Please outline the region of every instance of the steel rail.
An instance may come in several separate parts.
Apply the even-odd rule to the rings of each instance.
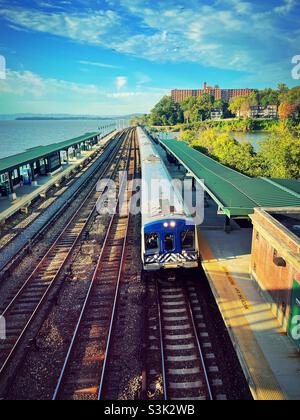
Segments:
[[[201,362],[202,367],[204,374],[205,382],[209,398],[209,400],[213,400],[213,395],[210,384],[206,366],[203,354],[199,337],[199,334],[197,330],[193,310],[191,306],[190,299],[186,292],[185,287],[184,290],[186,298],[186,301],[188,309],[191,319],[194,336],[196,340],[197,346],[198,351]]]
[[[159,294],[158,280],[155,282],[156,296],[158,308],[158,314],[159,330],[160,344],[161,354],[162,374],[163,384],[164,400],[167,401],[168,399],[167,381],[166,376],[165,355],[164,349],[163,328],[162,323],[161,308],[161,304]]]
[[[120,267],[119,269],[115,293],[112,313],[110,322],[109,331],[105,352],[105,357],[103,365],[102,370],[99,388],[98,395],[98,401],[102,400],[102,396],[104,391],[105,380],[106,370],[109,358],[109,354],[114,325],[115,323],[115,317],[119,296],[119,291],[125,263],[125,255],[129,229],[131,218],[131,210],[130,203],[132,196],[132,190],[128,199],[128,209],[129,213],[128,215],[125,235],[124,240],[122,246],[122,251]],[[135,137],[133,141],[134,146],[135,162],[134,172],[132,182],[133,182],[137,174],[137,156],[136,147],[137,143]]]
[[[203,354],[194,316],[189,297],[184,287],[182,287],[183,290],[186,309],[190,317],[191,324],[193,337],[195,339],[197,350],[197,352],[203,373],[204,379],[208,400],[213,400],[213,395],[210,384],[206,366]],[[164,348],[164,336],[162,318],[162,309],[160,299],[160,294],[158,282],[159,280],[155,280],[156,291],[156,295],[158,311],[159,334],[161,353],[161,364],[163,383],[164,400],[168,400],[169,396],[167,382],[166,356]]]
[[[57,400],[61,391],[62,391],[63,384],[66,378],[68,368],[71,361],[72,352],[73,352],[83,320],[85,314],[87,310],[89,301],[90,301],[95,284],[99,274],[99,270],[102,263],[103,257],[106,250],[108,241],[110,237],[111,231],[115,221],[118,216],[116,212],[120,199],[120,193],[112,216],[109,224],[100,255],[88,290],[73,335],[62,369],[53,395],[52,400]],[[125,247],[127,236],[129,221],[128,217],[126,231],[122,246],[122,253],[117,282],[119,283],[123,266],[123,262],[125,251]],[[110,341],[114,315],[118,297],[119,288],[117,284],[112,312],[109,331],[109,339]],[[101,394],[100,387],[103,383],[104,379],[103,370],[102,372],[100,380],[98,399]],[[131,153],[128,154],[127,169],[130,163]],[[122,183],[120,186],[119,191],[121,192],[125,181],[123,177]],[[106,355],[108,348],[106,345]]]
[[[1,376],[11,360],[21,341],[45,300],[70,256],[82,234],[94,213],[96,207],[96,203],[92,209],[80,231],[77,235],[74,241],[70,246],[69,251],[57,270],[54,278],[53,278],[38,302],[22,330],[6,358],[0,368],[0,378]],[[6,324],[8,319],[6,316],[17,300],[26,289],[26,288],[38,273],[47,259],[54,250],[66,233],[69,228],[75,220],[94,192],[92,188],[91,191],[85,199],[54,243],[47,252],[34,270],[3,312],[2,315],[6,320]],[[118,153],[121,149],[116,146],[116,150],[112,157],[107,164],[99,179],[109,170]],[[116,166],[116,167],[111,176],[114,176],[117,170],[117,166],[122,158],[121,154]],[[126,143],[126,137],[125,139],[125,145]],[[98,181],[94,184],[96,185]]]
[[[38,238],[48,230],[51,225],[63,212],[66,208],[70,202],[69,198],[57,211],[54,215],[51,216],[47,221],[35,235],[28,239],[23,248],[16,251],[13,257],[2,266],[0,270],[0,276],[2,276],[11,268],[12,264],[20,258],[23,254],[24,250],[28,249],[28,246],[35,242]],[[94,166],[95,166],[92,171],[88,178],[84,180],[78,187],[72,197],[73,200],[76,197],[82,192],[84,188],[95,175],[99,171],[100,165],[96,163],[98,159],[104,158],[102,157],[107,154],[109,146],[110,145],[106,145],[101,151],[103,152],[94,158],[88,165],[88,170]],[[51,205],[50,207],[46,209],[40,214],[38,218],[30,223],[7,244],[0,249],[0,253],[5,252],[8,247],[12,246],[13,243],[19,239],[21,235],[43,215],[50,208],[57,203],[58,199],[62,198],[62,196],[57,198]],[[118,133],[115,138],[118,142],[125,133]],[[71,188],[76,183],[76,179],[74,177],[72,184],[67,188]],[[82,176],[84,176],[86,172],[82,172]],[[114,152],[117,148],[116,144],[116,149],[111,152]],[[102,163],[105,164],[105,161]]]

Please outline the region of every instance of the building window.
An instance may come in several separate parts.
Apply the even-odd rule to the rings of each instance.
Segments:
[[[256,232],[256,240],[259,241],[260,237],[259,232]]]
[[[253,268],[254,272],[256,272],[257,268],[256,263],[254,263]]]

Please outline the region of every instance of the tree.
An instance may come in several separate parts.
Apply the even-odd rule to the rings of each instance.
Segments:
[[[263,141],[258,155],[262,164],[266,171],[264,175],[276,178],[300,178],[300,141],[299,132],[295,130],[283,123],[282,123],[272,131],[267,139]]]
[[[254,156],[255,156],[253,148],[250,144],[242,144],[235,140],[232,135],[226,131],[221,130],[217,128],[209,128],[193,136],[194,140],[191,142],[191,146],[201,152],[207,154],[220,162],[241,172],[248,174],[252,174],[253,168]],[[191,138],[191,133],[189,133],[188,138]]]
[[[129,123],[132,126],[143,126],[148,125],[149,121],[148,121],[149,119],[147,114],[143,114],[145,115],[137,116],[135,117],[130,120]]]
[[[204,94],[198,97],[192,96],[187,98],[181,103],[181,107],[183,111],[186,122],[191,123],[195,123],[210,118],[211,111],[213,107],[213,97],[208,94]]]
[[[282,122],[269,133],[268,138],[261,143],[260,151],[256,154],[251,144],[247,143],[240,143],[234,139],[234,135],[215,127],[211,127],[199,130],[190,130],[182,133],[182,139],[188,141],[192,147],[199,151],[208,155],[222,163],[250,176],[262,176],[278,178],[300,178],[300,124],[296,126],[289,126]]]
[[[252,94],[244,96],[237,97],[232,99],[230,102],[229,110],[235,115],[238,117],[250,118],[250,114],[251,106],[253,106],[257,105],[257,95],[256,93],[252,93]]]
[[[280,119],[285,120],[287,120],[291,118],[295,115],[295,110],[296,112],[297,107],[295,104],[291,104],[287,102],[282,102],[279,107],[278,112]]]
[[[213,103],[213,107],[216,109],[219,109],[223,110],[225,105],[225,104],[220,98],[219,100],[215,100],[214,105]]]
[[[294,115],[295,117],[299,117],[300,113],[300,86],[293,87],[295,88],[290,89],[286,96],[286,99],[289,104],[295,106]]]
[[[211,115],[211,112],[213,108],[214,97],[209,94],[204,94],[197,98],[197,102],[199,107],[200,113],[202,120],[210,119]]]
[[[279,84],[278,85],[278,94],[280,103],[284,102],[289,91],[289,89],[287,85],[283,83]]]
[[[184,121],[188,123],[191,123],[196,113],[197,101],[196,97],[192,96],[191,97],[187,97],[181,104],[181,109],[183,110],[184,116]]]
[[[183,123],[183,113],[181,109],[179,104],[174,101],[171,97],[165,95],[153,109],[150,114],[149,121],[151,125],[161,126],[174,125],[178,123]]]
[[[270,89],[265,89],[259,92],[258,97],[260,105],[261,105],[264,107],[268,106],[269,105],[275,105],[278,107],[280,103],[279,98],[279,91],[275,90],[268,88]]]

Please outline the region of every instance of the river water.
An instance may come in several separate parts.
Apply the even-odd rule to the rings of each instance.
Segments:
[[[260,143],[264,141],[267,137],[267,133],[265,132],[232,132],[231,134],[233,138],[242,143],[248,142],[252,144],[256,152],[259,151],[260,147]]]
[[[58,120],[44,121],[28,120],[24,121],[20,120],[14,121],[0,121],[0,159],[5,157],[23,152],[27,149],[43,145],[47,145],[78,137],[88,132],[98,132],[100,127],[104,133],[104,131],[111,131],[116,127],[117,121],[77,120]]]
[[[254,132],[231,132],[231,136],[241,143],[250,142],[253,146],[255,151],[258,152],[260,148],[260,143],[264,141],[267,137],[268,133],[266,132],[258,132],[252,131]],[[172,136],[171,137],[178,139],[180,138],[180,133],[178,132],[171,132]],[[164,134],[162,134],[162,138],[164,138]]]

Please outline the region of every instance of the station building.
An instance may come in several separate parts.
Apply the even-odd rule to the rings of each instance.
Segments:
[[[255,209],[254,213],[251,217],[253,224],[253,236],[251,262],[251,276],[255,280],[270,304],[274,315],[278,318],[284,329],[295,343],[300,351],[300,207],[296,208],[267,208]]]
[[[19,154],[0,159],[0,196],[10,196],[15,200],[15,188],[23,184],[32,184],[38,176],[52,175],[60,170],[63,161],[69,162],[69,158],[75,157],[83,150],[88,150],[94,145],[98,143],[100,139],[99,133],[87,133],[87,134],[70,140],[45,146],[36,147]]]

